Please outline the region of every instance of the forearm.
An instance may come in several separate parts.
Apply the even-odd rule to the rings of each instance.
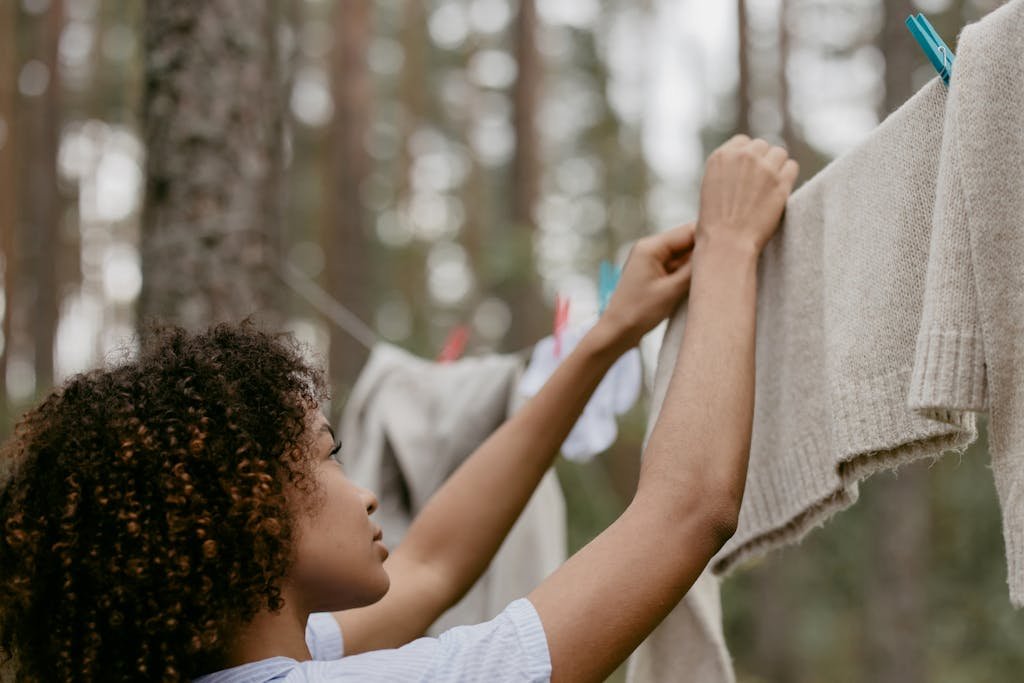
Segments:
[[[600,323],[589,332],[538,393],[478,448],[435,494],[416,518],[396,553],[433,568],[446,579],[454,600],[468,590],[485,569],[556,456],[561,445],[604,375],[624,350],[618,336],[607,325]]]
[[[745,255],[726,245],[697,244],[686,329],[680,352],[661,411],[645,452],[637,495],[622,517],[529,596],[544,622],[553,659],[553,681],[602,681],[676,605],[731,533],[743,488],[752,419],[757,250]],[[580,624],[601,624],[600,628],[579,628]]]
[[[751,434],[754,402],[757,275],[757,249],[725,241],[698,244],[684,337],[663,405],[643,458],[636,502],[650,496],[656,505],[663,498],[675,500],[675,493],[694,480],[725,494],[725,519],[736,514],[743,494]]]

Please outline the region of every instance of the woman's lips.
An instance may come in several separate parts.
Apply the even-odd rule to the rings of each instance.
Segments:
[[[381,542],[383,537],[383,533],[381,528],[377,528],[372,540],[375,542]]]

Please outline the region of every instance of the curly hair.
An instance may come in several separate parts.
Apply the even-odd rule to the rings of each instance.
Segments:
[[[295,506],[291,487],[315,491],[308,454],[308,415],[326,395],[322,371],[306,363],[294,341],[245,324],[217,326],[197,335],[172,327],[152,331],[135,360],[73,377],[22,418],[0,452],[7,473],[0,494],[0,646],[20,680],[187,680],[219,662],[235,628],[251,620],[260,610],[282,608],[281,583],[292,561]]]

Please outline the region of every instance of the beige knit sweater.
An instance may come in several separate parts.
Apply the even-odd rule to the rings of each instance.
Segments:
[[[857,482],[878,470],[964,448],[976,437],[975,413],[989,409],[992,466],[1002,509],[1011,601],[1024,605],[1024,96],[1024,0],[1014,0],[962,32],[950,92],[936,79],[887,119],[867,141],[813,178],[790,199],[784,225],[762,255],[758,301],[756,398],[748,481],[736,535],[712,561],[711,571],[721,575],[744,560],[797,540],[857,498]],[[734,679],[716,611],[714,577],[705,577],[635,655],[630,667],[632,681],[686,680],[715,683]],[[670,325],[661,353],[652,416],[657,416],[681,341],[686,313],[682,309]]]

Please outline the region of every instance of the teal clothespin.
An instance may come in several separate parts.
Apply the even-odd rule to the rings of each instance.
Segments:
[[[603,313],[607,306],[614,290],[621,276],[621,270],[608,261],[601,261],[599,275],[599,314]]]
[[[954,54],[943,41],[923,14],[907,17],[906,25],[923,50],[945,84],[948,86],[955,58]]]

